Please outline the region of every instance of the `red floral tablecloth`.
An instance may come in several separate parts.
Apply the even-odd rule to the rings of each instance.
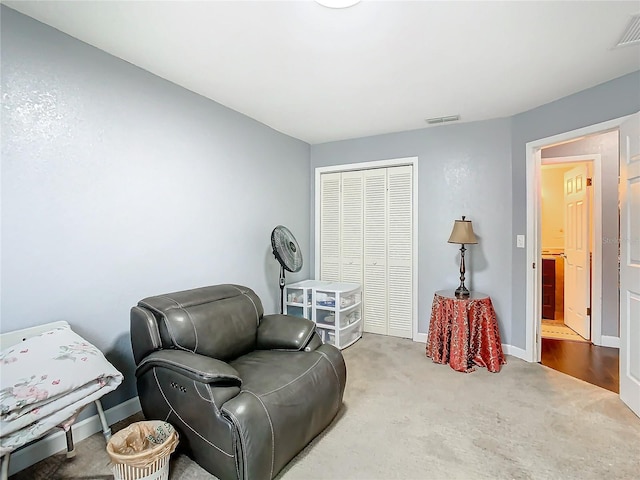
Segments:
[[[452,292],[444,291],[435,292],[432,308],[432,312],[425,354],[435,362],[443,364],[448,363],[455,370],[463,372],[470,372],[476,369],[474,365],[485,367],[491,372],[498,372],[506,360],[502,349],[499,330],[496,315],[490,297],[474,292],[466,299],[456,298]]]

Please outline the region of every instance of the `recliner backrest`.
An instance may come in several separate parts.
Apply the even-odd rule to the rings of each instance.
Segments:
[[[257,328],[264,312],[260,299],[251,289],[237,285],[228,284],[200,288],[145,298],[138,303],[138,307],[152,312],[157,322],[161,348],[176,348],[193,352],[225,361],[234,359],[255,349],[257,334]],[[134,347],[137,362],[142,352],[136,352]],[[132,310],[132,323],[134,318]]]

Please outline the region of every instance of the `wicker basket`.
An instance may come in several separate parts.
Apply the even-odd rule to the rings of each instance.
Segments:
[[[146,468],[139,468],[124,464],[114,464],[112,468],[114,480],[168,480],[169,476],[169,456],[165,456],[155,461]]]
[[[134,423],[114,434],[107,444],[107,451],[113,463],[112,468],[115,480],[168,480],[169,472],[169,461],[170,455],[175,449],[178,442],[178,435],[172,425],[162,421],[145,421]]]

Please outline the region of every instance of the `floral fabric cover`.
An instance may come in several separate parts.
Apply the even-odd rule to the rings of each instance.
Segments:
[[[68,429],[81,409],[116,388],[123,381],[123,375],[109,363],[98,349],[67,327],[61,327],[37,335],[0,352],[0,456],[9,453],[23,445],[44,435],[57,426]]]
[[[476,299],[454,299],[435,293],[432,307],[432,311],[426,348],[426,355],[432,358],[433,362],[444,364],[448,363],[455,370],[462,372],[473,372],[476,366],[486,367],[489,372],[499,372],[506,360],[502,349],[500,335],[496,315],[491,299],[487,297]]]

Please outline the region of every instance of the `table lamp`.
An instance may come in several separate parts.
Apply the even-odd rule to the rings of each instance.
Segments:
[[[448,242],[449,243],[461,244],[460,277],[460,285],[455,291],[456,297],[468,297],[470,293],[464,284],[465,276],[465,262],[464,258],[466,249],[464,244],[478,244],[477,239],[473,231],[472,225],[471,221],[465,220],[465,216],[462,216],[462,220],[455,220],[454,226]]]

